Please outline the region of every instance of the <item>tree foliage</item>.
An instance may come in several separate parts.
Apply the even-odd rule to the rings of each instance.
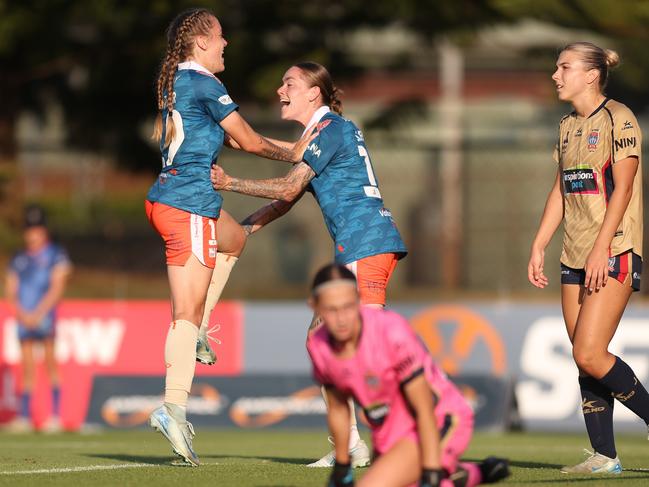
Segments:
[[[363,64],[353,60],[354,46],[345,44],[346,35],[363,27],[376,28],[395,25],[411,30],[426,43],[449,32],[472,32],[485,25],[531,17],[565,26],[594,30],[617,39],[634,63],[627,82],[640,93],[649,63],[643,55],[649,17],[649,2],[622,0],[615,2],[600,0],[443,0],[376,0],[370,3],[363,0],[225,0],[208,2],[121,0],[24,0],[18,1],[0,0],[0,89],[2,93],[2,109],[0,113],[0,156],[12,158],[14,122],[22,109],[38,112],[54,97],[64,107],[70,145],[112,153],[131,168],[150,167],[156,156],[142,134],[142,125],[155,111],[153,84],[166,43],[164,32],[172,17],[185,8],[202,5],[213,9],[221,21],[229,44],[226,50],[226,72],[221,76],[235,99],[268,99],[274,92],[285,68],[296,60],[313,59],[326,64],[337,77],[353,77],[363,69]]]

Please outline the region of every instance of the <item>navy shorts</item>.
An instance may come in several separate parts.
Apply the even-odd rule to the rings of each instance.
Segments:
[[[640,289],[642,266],[642,258],[631,251],[626,252],[609,258],[608,275],[622,283],[624,283],[629,275],[631,276],[630,283],[633,291],[639,291]],[[561,263],[561,284],[569,284],[584,285],[585,281],[585,270],[570,268]]]
[[[41,341],[55,336],[55,319],[46,317],[41,324],[41,325],[35,328],[28,328],[19,323],[18,324],[18,337],[20,341],[27,340],[32,340]]]

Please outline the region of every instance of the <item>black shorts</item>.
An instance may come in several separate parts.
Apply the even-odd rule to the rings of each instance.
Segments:
[[[626,252],[609,258],[608,275],[622,283],[624,283],[629,275],[631,275],[630,284],[634,292],[640,290],[642,266],[642,258],[631,251]],[[585,270],[570,268],[561,263],[561,284],[569,284],[584,285],[585,281]]]

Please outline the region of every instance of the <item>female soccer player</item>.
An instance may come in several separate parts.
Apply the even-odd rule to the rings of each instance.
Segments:
[[[289,210],[306,190],[313,192],[334,243],[335,261],[351,268],[357,276],[361,300],[364,305],[381,307],[385,305],[386,287],[399,259],[406,255],[407,250],[395,225],[389,210],[385,208],[362,133],[353,122],[342,117],[342,105],[339,94],[327,70],[321,65],[311,62],[302,62],[288,69],[277,92],[280,98],[282,119],[298,121],[305,129],[304,136],[309,132],[308,128],[315,125],[316,136],[305,152],[303,160],[294,166],[284,177],[265,180],[246,180],[229,176],[218,166],[212,167],[212,180],[215,188],[276,200],[241,222],[248,233],[252,233]],[[369,452],[357,433],[355,415],[352,421],[350,444],[355,467],[369,463]],[[333,465],[334,457],[332,452],[309,466],[326,467]]]
[[[561,52],[552,78],[556,84],[559,99],[571,103],[575,110],[561,119],[555,157],[558,169],[554,184],[549,194],[537,234],[532,245],[527,277],[534,286],[543,288],[549,283],[544,271],[544,250],[560,223],[564,223],[563,251],[561,257],[561,302],[568,335],[572,343],[574,360],[578,368],[584,419],[594,453],[582,463],[561,469],[565,473],[620,473],[622,468],[616,452],[613,433],[613,406],[615,397],[649,424],[649,395],[632,370],[622,359],[611,354],[608,350],[632,291],[639,289],[642,260],[642,203],[641,132],[634,114],[624,105],[604,95],[609,70],[619,63],[618,54],[586,42],[569,44]]]
[[[217,276],[213,269],[217,260],[217,231],[228,242],[236,258],[237,245],[242,248],[245,237],[239,225],[221,209],[222,197],[210,186],[209,166],[216,161],[227,134],[239,148],[263,157],[290,162],[301,161],[308,136],[291,148],[277,146],[255,132],[237,112],[237,106],[228,95],[224,85],[213,75],[225,70],[223,52],[227,44],[219,20],[207,9],[194,9],[183,12],[174,19],[168,28],[168,45],[157,82],[157,101],[159,111],[153,135],[159,141],[162,158],[162,172],[149,191],[145,205],[148,218],[165,242],[173,320],[169,328],[165,348],[166,377],[164,405],[151,414],[150,423],[170,441],[174,451],[190,464],[197,466],[200,461],[192,448],[193,428],[186,420],[186,405],[193,377],[196,359],[201,359],[200,346],[197,340],[204,311],[210,312],[213,303],[205,304],[211,278],[227,279],[229,268]]]
[[[36,377],[36,366],[34,358],[34,348],[41,344],[44,352],[44,359],[51,386],[52,414],[45,426],[44,431],[56,432],[61,429],[59,415],[60,403],[59,374],[56,362],[54,342],[57,306],[63,296],[72,267],[66,251],[61,247],[51,241],[44,210],[38,206],[29,206],[25,212],[24,230],[23,235],[25,247],[12,258],[6,277],[5,287],[7,300],[14,310],[18,328],[18,337],[20,341],[22,368],[22,389],[20,414],[9,426],[10,431],[23,432],[31,429],[30,413],[31,395]]]
[[[422,486],[456,485],[469,486],[498,481],[509,474],[506,460],[490,458],[480,464],[462,463],[457,460],[467,447],[472,434],[473,412],[461,394],[433,362],[432,358],[404,318],[393,312],[361,306],[353,272],[338,264],[328,264],[315,275],[311,290],[310,305],[324,324],[308,337],[307,348],[312,361],[315,379],[325,387],[328,404],[328,423],[335,442],[335,462],[329,486],[353,486],[348,449],[337,445],[347,445],[349,433],[348,397],[353,397],[364,410],[371,428],[375,460],[358,486],[407,486],[419,481]]]

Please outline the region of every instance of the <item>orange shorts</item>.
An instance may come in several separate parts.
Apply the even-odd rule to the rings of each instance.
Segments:
[[[154,229],[159,233],[165,243],[166,263],[170,265],[184,266],[191,254],[195,255],[202,264],[209,268],[214,268],[217,251],[216,226],[217,220],[190,213],[158,202],[151,202],[146,199],[145,204],[146,215]]]
[[[386,289],[390,278],[398,262],[398,255],[395,253],[385,253],[367,257],[345,265],[356,275],[358,288],[362,304],[376,304],[385,305],[386,299]]]

